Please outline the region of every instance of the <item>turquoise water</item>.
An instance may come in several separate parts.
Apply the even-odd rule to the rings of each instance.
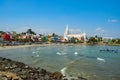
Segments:
[[[0,56],[3,57],[8,58],[19,61],[34,67],[41,67],[48,70],[49,71],[53,72],[56,71],[61,71],[61,69],[65,68],[66,70],[65,69],[66,74],[76,76],[81,76],[86,78],[89,80],[120,80],[120,46],[87,46],[69,45],[57,45],[55,46],[43,46],[35,47],[21,48],[5,50],[1,50],[0,52]],[[110,51],[113,50],[117,51],[118,52]],[[99,51],[102,50],[104,51]]]

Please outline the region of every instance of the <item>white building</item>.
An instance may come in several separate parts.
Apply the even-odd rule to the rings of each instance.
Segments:
[[[68,40],[73,37],[79,39],[79,40],[84,39],[85,42],[86,40],[86,33],[78,34],[70,34],[68,26],[68,25],[67,23],[66,29],[64,35],[64,37],[67,41]]]

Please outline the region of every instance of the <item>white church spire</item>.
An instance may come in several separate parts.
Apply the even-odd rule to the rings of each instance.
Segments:
[[[66,36],[70,33],[69,32],[68,24],[66,25],[66,29],[64,35],[65,36]]]
[[[68,23],[66,26],[66,29],[64,33],[64,39],[67,40],[72,38],[73,37],[78,39],[79,40],[83,40],[84,37],[84,41],[87,41],[87,38],[86,33],[76,34],[70,34],[68,26]]]
[[[69,33],[68,23],[66,26],[66,32],[65,32],[67,36]]]
[[[69,34],[69,30],[68,25],[67,23],[66,28],[64,35],[64,38],[67,39],[68,39],[67,36]]]

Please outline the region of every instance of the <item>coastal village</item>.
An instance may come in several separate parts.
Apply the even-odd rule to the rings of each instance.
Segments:
[[[120,0],[0,0],[0,80],[120,80]]]
[[[120,44],[120,40],[119,38],[117,39],[113,39],[110,37],[105,37],[107,38],[100,37],[96,35],[92,37],[87,37],[87,34],[86,33],[78,34],[70,34],[69,29],[67,24],[66,29],[64,35],[65,36],[61,36],[54,33],[46,35],[42,34],[37,34],[33,31],[31,30],[33,29],[28,29],[26,32],[18,33],[14,31],[10,32],[8,32],[0,31],[0,44],[1,46],[16,45],[28,44],[37,43],[47,43],[45,44],[54,43],[82,43],[97,44],[108,44],[112,45],[113,43],[113,45]]]
[[[81,44],[98,45],[120,45],[120,39],[105,38],[97,36],[97,35],[93,37],[87,37],[87,33],[78,34],[74,34],[70,33],[68,26],[67,24],[66,29],[64,35],[65,36],[60,36],[54,33],[46,35],[40,34],[36,34],[32,29],[28,29],[26,32],[18,33],[14,31],[10,32],[8,32],[0,31],[0,45],[2,49],[2,46],[5,50],[5,47],[3,46],[7,46],[24,45],[22,46],[28,45],[26,46],[30,45],[31,46],[33,44],[49,44],[53,43],[66,44],[76,44],[81,45]],[[0,70],[1,68],[0,75],[0,80],[89,80],[88,77],[80,76],[75,77],[73,76],[68,76],[64,74],[65,72],[64,70],[65,68],[62,69],[60,73],[59,71],[54,72],[50,72],[45,69],[38,67],[39,68],[31,67],[21,62],[11,60],[6,58],[0,57]],[[108,49],[102,49],[101,48],[100,53],[108,52],[106,53],[118,53],[118,49],[110,49],[106,48]],[[97,60],[100,61],[104,62],[106,61],[102,58],[97,57]],[[74,52],[76,58],[78,54],[76,51],[75,54]],[[62,54],[58,52],[56,54],[60,55]],[[39,57],[39,55],[38,54],[35,58]],[[30,57],[33,58],[34,58],[34,56]]]

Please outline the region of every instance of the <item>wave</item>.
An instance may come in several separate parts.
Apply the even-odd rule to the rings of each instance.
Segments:
[[[35,54],[37,52],[33,51],[32,54]]]
[[[74,56],[78,56],[78,52],[73,53],[76,55]]]
[[[105,62],[105,59],[97,57],[97,60],[104,62]]]
[[[40,52],[38,51],[34,51],[31,53],[35,56],[33,57],[39,57],[41,55],[37,54]]]
[[[64,55],[68,53],[62,53],[58,52],[55,54],[60,55]]]
[[[61,69],[61,74],[64,76],[66,76],[66,71],[67,67],[65,67]]]
[[[67,80],[65,79],[70,80],[78,80],[78,77],[71,76],[66,73],[66,71],[67,67],[65,67],[61,69],[61,74],[65,77],[62,79],[64,79]]]
[[[38,57],[39,57],[39,55],[35,56]]]

